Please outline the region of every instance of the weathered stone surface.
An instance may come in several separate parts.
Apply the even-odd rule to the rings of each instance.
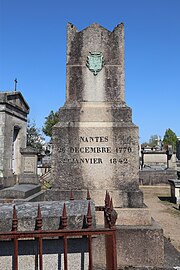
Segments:
[[[123,23],[119,25],[111,32],[96,23],[79,32],[74,25],[68,23],[67,30],[67,55],[66,60],[67,66],[67,101],[73,103],[75,99],[79,102],[86,101],[111,101],[118,100],[124,101],[124,28]],[[103,69],[98,74],[96,79],[86,66],[87,58],[90,52],[100,52],[103,54],[105,63]]]
[[[111,32],[97,24],[94,24],[79,32],[72,24],[68,24],[67,35],[67,54],[66,63],[67,73],[66,102],[64,107],[60,109],[60,122],[54,126],[53,131],[52,175],[53,179],[53,188],[56,193],[59,188],[61,199],[68,190],[73,189],[80,193],[84,190],[89,189],[96,204],[100,205],[104,205],[104,195],[106,190],[115,195],[114,201],[116,206],[123,207],[142,207],[143,202],[142,195],[138,188],[139,177],[138,136],[138,127],[132,123],[132,113],[130,108],[126,104],[124,98],[124,28],[123,23],[119,25]],[[96,76],[87,66],[89,52],[100,53],[103,55],[104,63],[101,69]],[[95,59],[94,65],[99,59]]]
[[[39,185],[28,184],[24,184],[18,185],[18,184],[11,187],[5,188],[1,190],[0,191],[0,198],[4,198],[11,199],[9,198],[16,199],[24,199],[32,195],[41,190],[41,186]]]
[[[122,225],[139,226],[149,226],[152,224],[152,220],[149,211],[149,209],[145,208],[119,208],[121,209],[115,208],[116,211],[118,215],[117,218],[116,224],[118,225]]]
[[[131,192],[129,190],[127,186],[126,189],[122,190],[108,189],[110,191],[110,195],[113,199],[113,203],[115,207],[128,207],[135,208],[139,207],[139,208],[143,207],[143,195],[141,191],[136,191],[132,189]],[[44,200],[48,201],[55,200],[64,200],[62,199],[68,200],[70,197],[70,189],[62,190],[57,189],[59,188],[54,188],[46,191],[44,195]],[[104,206],[105,192],[106,191],[102,188],[103,189],[92,189],[90,190],[91,198],[96,199],[96,204],[99,205]],[[86,189],[83,189],[79,190],[73,190],[75,200],[76,199],[81,199],[86,198],[87,191]]]
[[[137,269],[143,267],[162,267],[163,270],[164,260],[164,243],[163,232],[161,228],[153,221],[152,226],[117,226],[117,232],[116,234],[117,238],[116,242],[117,246],[117,255],[118,253],[117,259],[118,269],[124,269],[124,267],[129,267],[133,266],[138,268],[134,268]],[[99,237],[96,239],[94,239],[93,245],[93,255],[98,269],[104,265],[103,257],[105,253],[104,246],[105,237]]]
[[[157,170],[147,169],[145,170],[140,170],[139,172],[139,176],[140,184],[143,185],[169,185],[168,179],[175,179],[177,176],[177,171],[175,170],[170,169],[164,170]]]
[[[83,224],[84,216],[87,216],[88,202],[90,201],[85,200],[76,200],[72,201],[64,201],[58,202],[60,201],[46,202],[16,203],[17,216],[18,220],[18,230],[22,231],[35,230],[35,220],[37,215],[38,205],[39,203],[41,209],[43,229],[45,230],[58,229],[60,222],[60,216],[62,216],[63,209],[64,203],[66,204],[67,218],[68,218],[67,222],[68,224],[67,228],[72,229],[83,228]],[[0,231],[10,231],[12,226],[12,221],[13,205],[9,204],[0,204]],[[93,228],[95,225],[95,206],[93,201],[91,201],[91,212],[92,216]]]
[[[117,250],[118,254],[122,254],[122,256],[118,256],[118,265],[141,266],[151,266],[162,267],[164,263],[164,243],[163,232],[161,228],[158,224],[154,222],[152,226],[138,227],[131,228],[127,227],[119,227],[117,231]]]
[[[117,211],[117,216],[116,225],[120,225],[139,226],[148,226],[152,225],[152,220],[148,208],[115,208],[116,213]],[[96,224],[99,225],[103,226],[104,224],[104,212],[102,211],[97,211],[96,214]]]

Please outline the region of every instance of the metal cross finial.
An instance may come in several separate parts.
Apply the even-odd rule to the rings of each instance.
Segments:
[[[18,82],[16,77],[14,81],[15,83],[14,91],[16,92],[17,88],[17,84]]]

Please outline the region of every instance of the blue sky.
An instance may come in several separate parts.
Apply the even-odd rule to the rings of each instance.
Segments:
[[[42,128],[45,118],[51,110],[57,111],[65,102],[65,66],[66,44],[66,28],[67,22],[72,22],[80,31],[96,21],[111,32],[117,24],[124,22],[125,26],[125,91],[126,103],[133,109],[133,122],[139,126],[139,134],[141,142],[147,141],[151,135],[156,134],[163,136],[166,129],[171,128],[176,134],[180,136],[180,61],[180,0],[98,0],[94,1],[76,0],[63,1],[59,0],[0,0],[0,91],[10,91],[14,89],[14,78],[18,78],[18,88],[22,93],[30,107],[30,119],[35,121],[38,127]]]

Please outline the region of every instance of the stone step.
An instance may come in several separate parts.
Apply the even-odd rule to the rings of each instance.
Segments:
[[[22,184],[20,185],[16,185],[12,187],[10,187],[0,190],[0,198],[13,199],[23,199],[27,198],[40,191],[41,189],[41,185],[26,184]]]
[[[29,202],[33,202],[44,201],[44,195],[45,191],[43,190],[40,191],[26,198],[25,201]]]

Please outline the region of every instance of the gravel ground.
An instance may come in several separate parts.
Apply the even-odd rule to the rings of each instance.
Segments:
[[[176,267],[176,266],[180,267],[180,211],[177,206],[169,201],[170,197],[170,186],[140,186],[140,188],[144,194],[144,202],[148,207],[150,211],[152,217],[160,224],[163,229],[165,238],[165,266],[168,267]]]

